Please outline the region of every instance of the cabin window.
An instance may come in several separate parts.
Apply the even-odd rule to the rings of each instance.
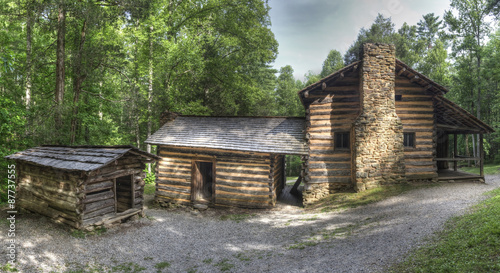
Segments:
[[[395,101],[402,101],[402,95],[395,95]]]
[[[409,132],[411,133],[404,133],[404,147],[413,148],[415,147],[415,133],[413,132]]]
[[[349,149],[349,143],[350,141],[349,132],[337,132],[339,133],[335,133],[335,148],[338,149]]]
[[[213,162],[194,161],[193,166],[192,197],[193,201],[204,202],[211,202],[213,194],[214,188],[214,166]]]

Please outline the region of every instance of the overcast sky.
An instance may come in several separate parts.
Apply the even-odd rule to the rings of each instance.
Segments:
[[[424,14],[433,13],[442,19],[445,10],[449,10],[449,0],[269,0],[272,29],[279,44],[279,54],[273,66],[277,69],[286,65],[291,65],[294,70],[294,76],[298,79],[303,80],[306,73],[310,70],[318,74],[321,70],[322,64],[331,49],[336,49],[343,55],[357,37],[359,31],[362,27],[369,28],[379,12],[386,17],[391,17],[396,29],[400,28],[404,22],[414,26],[421,19]]]

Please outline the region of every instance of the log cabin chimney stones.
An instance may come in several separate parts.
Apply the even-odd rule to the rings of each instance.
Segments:
[[[360,70],[360,97],[361,113],[354,123],[353,172],[354,187],[358,192],[385,184],[401,183],[405,181],[405,171],[403,137],[403,125],[396,113],[395,100],[395,46],[391,44],[364,44],[362,58],[362,66]]]

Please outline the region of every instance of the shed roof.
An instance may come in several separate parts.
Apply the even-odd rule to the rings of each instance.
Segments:
[[[146,140],[146,143],[158,145],[165,145],[186,147],[209,148],[243,151],[285,154],[300,154],[305,155],[308,153],[305,135],[305,118],[278,117],[218,117],[196,116],[180,116],[175,119],[166,123],[155,133]]]
[[[108,165],[128,153],[142,157],[145,161],[149,161],[159,159],[157,156],[140,150],[132,146],[42,146],[25,150],[5,157],[9,159],[22,161],[38,165],[51,167],[64,170],[73,171],[92,171]]]
[[[445,132],[462,134],[467,133],[491,133],[495,130],[462,108],[451,101],[441,96],[434,96],[435,107],[434,105],[436,115],[437,123],[437,127],[443,129]]]

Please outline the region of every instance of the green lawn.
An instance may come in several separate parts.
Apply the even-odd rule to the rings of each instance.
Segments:
[[[152,184],[145,184],[144,189],[144,194],[149,195],[154,195],[155,193],[155,185],[154,183]]]
[[[470,214],[454,218],[447,222],[446,226],[444,231],[436,235],[432,243],[417,250],[401,263],[396,265],[391,268],[390,272],[500,272],[500,188],[489,193],[492,197],[476,206]]]
[[[293,177],[286,177],[286,181],[293,181],[291,182],[285,183],[288,185],[293,185],[296,181],[298,178],[297,176]]]
[[[322,212],[328,212],[338,210],[338,209],[353,208],[377,202],[389,198],[389,197],[398,195],[408,191],[423,187],[429,187],[438,186],[441,184],[421,184],[417,185],[407,184],[398,184],[394,185],[383,186],[368,190],[359,192],[341,192],[330,195],[320,200],[314,204],[307,206],[307,209],[314,210],[318,210]]]
[[[484,167],[484,173],[487,174],[495,174],[500,173],[500,164],[485,164]],[[479,174],[480,171],[478,167],[462,167],[464,168],[460,168],[460,170],[471,173],[478,174]]]

